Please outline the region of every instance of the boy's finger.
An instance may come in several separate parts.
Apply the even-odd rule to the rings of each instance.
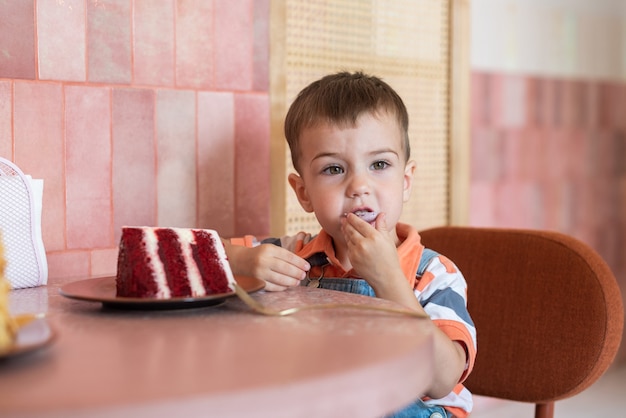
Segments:
[[[350,213],[347,217],[347,224],[357,231],[361,236],[367,236],[372,230],[372,226],[367,222],[363,220],[354,214]]]
[[[310,270],[310,264],[304,259],[298,256],[290,251],[280,247],[276,247],[279,252],[275,257],[279,259],[291,265],[292,265],[305,272]]]
[[[290,280],[298,280],[298,281],[302,280],[306,277],[307,271],[301,269],[295,266],[288,264],[282,264],[284,265],[274,266],[273,272],[278,280],[282,279],[284,277]]]
[[[266,283],[271,284],[270,289],[275,287],[280,288],[285,288],[299,286],[302,279],[298,278],[288,275],[274,272],[271,276],[266,279]],[[266,289],[268,289],[268,285],[266,285]]]
[[[376,219],[375,226],[376,230],[380,231],[381,232],[387,232],[387,226],[385,213],[383,212],[378,215]]]

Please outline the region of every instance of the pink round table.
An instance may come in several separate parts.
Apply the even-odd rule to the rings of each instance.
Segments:
[[[229,297],[222,305],[190,309],[133,311],[106,309],[99,303],[69,299],[59,294],[60,283],[44,287],[11,291],[12,313],[47,312],[46,322],[54,332],[55,339],[35,351],[0,361],[0,412],[3,417],[39,417],[220,417],[378,417],[398,409],[423,393],[432,379],[432,336],[423,320],[391,314],[345,309],[301,312],[289,317],[268,317],[254,313],[235,297]],[[257,292],[252,296],[265,304],[277,308],[323,303],[362,303],[395,306],[388,301],[321,289],[296,288],[281,292]]]

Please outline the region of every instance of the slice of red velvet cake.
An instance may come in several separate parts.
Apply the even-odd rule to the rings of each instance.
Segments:
[[[116,284],[117,297],[126,297],[166,299],[185,297],[201,297],[213,294],[229,293],[233,291],[234,278],[227,260],[223,245],[216,231],[203,229],[151,227],[123,227],[119,251]]]

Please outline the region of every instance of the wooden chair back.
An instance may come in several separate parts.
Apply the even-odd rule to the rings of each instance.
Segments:
[[[456,264],[468,281],[468,308],[476,326],[478,351],[475,367],[465,384],[473,394],[536,404],[536,418],[552,418],[555,401],[575,395],[593,384],[610,366],[621,342],[624,314],[620,289],[611,270],[601,257],[587,245],[567,235],[549,231],[445,226],[420,232],[424,245],[446,256]]]

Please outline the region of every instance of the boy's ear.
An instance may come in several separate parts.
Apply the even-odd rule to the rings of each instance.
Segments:
[[[416,163],[413,159],[407,162],[405,167],[404,178],[403,201],[406,202],[408,201],[411,193],[412,188],[412,184],[414,176],[414,173],[416,169]]]
[[[288,177],[288,181],[293,189],[300,204],[305,211],[309,213],[313,212],[313,206],[309,198],[303,179],[299,175],[294,173],[290,173]]]

